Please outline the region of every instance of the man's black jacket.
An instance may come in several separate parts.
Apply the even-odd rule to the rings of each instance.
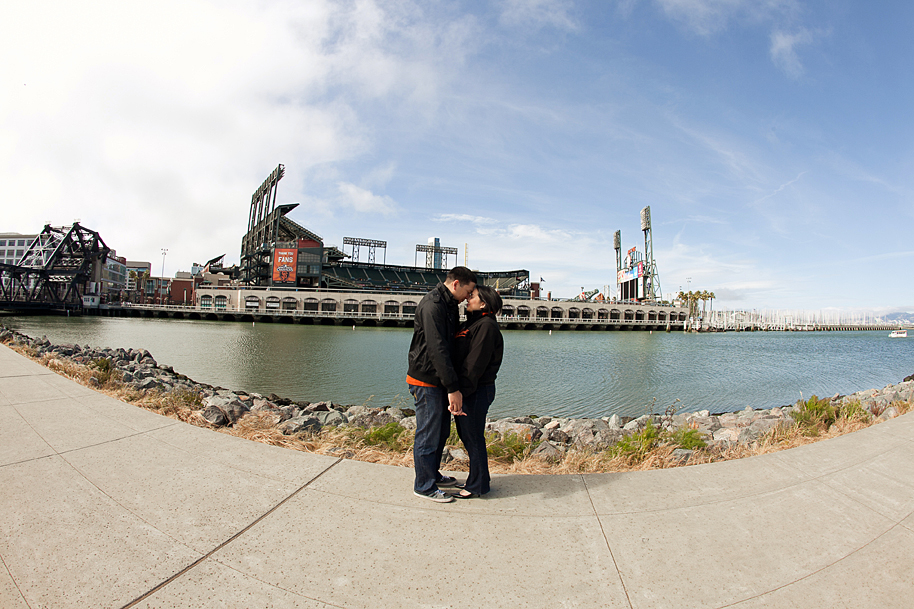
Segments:
[[[453,362],[453,346],[458,324],[458,303],[449,290],[444,284],[440,284],[423,297],[416,308],[414,322],[414,332],[408,358],[408,375],[416,380],[443,387],[450,393],[459,391],[458,377]]]

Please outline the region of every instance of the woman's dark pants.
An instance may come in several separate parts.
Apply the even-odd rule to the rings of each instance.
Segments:
[[[465,490],[477,494],[483,494],[490,491],[490,480],[484,431],[488,410],[495,397],[495,384],[479,386],[476,392],[463,398],[463,409],[467,416],[455,416],[456,425],[459,436],[465,447],[470,461],[468,477],[465,484]]]

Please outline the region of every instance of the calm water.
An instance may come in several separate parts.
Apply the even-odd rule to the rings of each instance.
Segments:
[[[498,393],[491,411],[493,416],[547,415],[572,416],[642,415],[648,408],[659,412],[678,399],[687,411],[770,407],[791,403],[802,396],[844,394],[897,382],[914,372],[914,339],[888,339],[888,332],[831,332],[694,334],[626,331],[606,332],[505,331],[505,359],[498,381]],[[52,342],[99,346],[148,349],[157,360],[198,381],[234,389],[311,401],[328,400],[343,404],[406,405],[411,401],[405,387],[406,357],[412,329],[286,325],[150,319],[30,317],[6,317],[3,323],[32,336],[47,335]]]

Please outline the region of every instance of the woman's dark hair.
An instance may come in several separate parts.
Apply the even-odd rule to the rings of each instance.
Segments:
[[[476,289],[480,298],[486,305],[485,311],[490,312],[496,315],[499,313],[502,307],[502,299],[496,290],[489,286],[481,285],[477,285]]]

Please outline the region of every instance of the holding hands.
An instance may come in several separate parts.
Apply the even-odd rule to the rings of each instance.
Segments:
[[[463,410],[463,394],[459,391],[448,394],[449,405],[448,409],[451,414],[455,416],[465,416],[466,414]]]

